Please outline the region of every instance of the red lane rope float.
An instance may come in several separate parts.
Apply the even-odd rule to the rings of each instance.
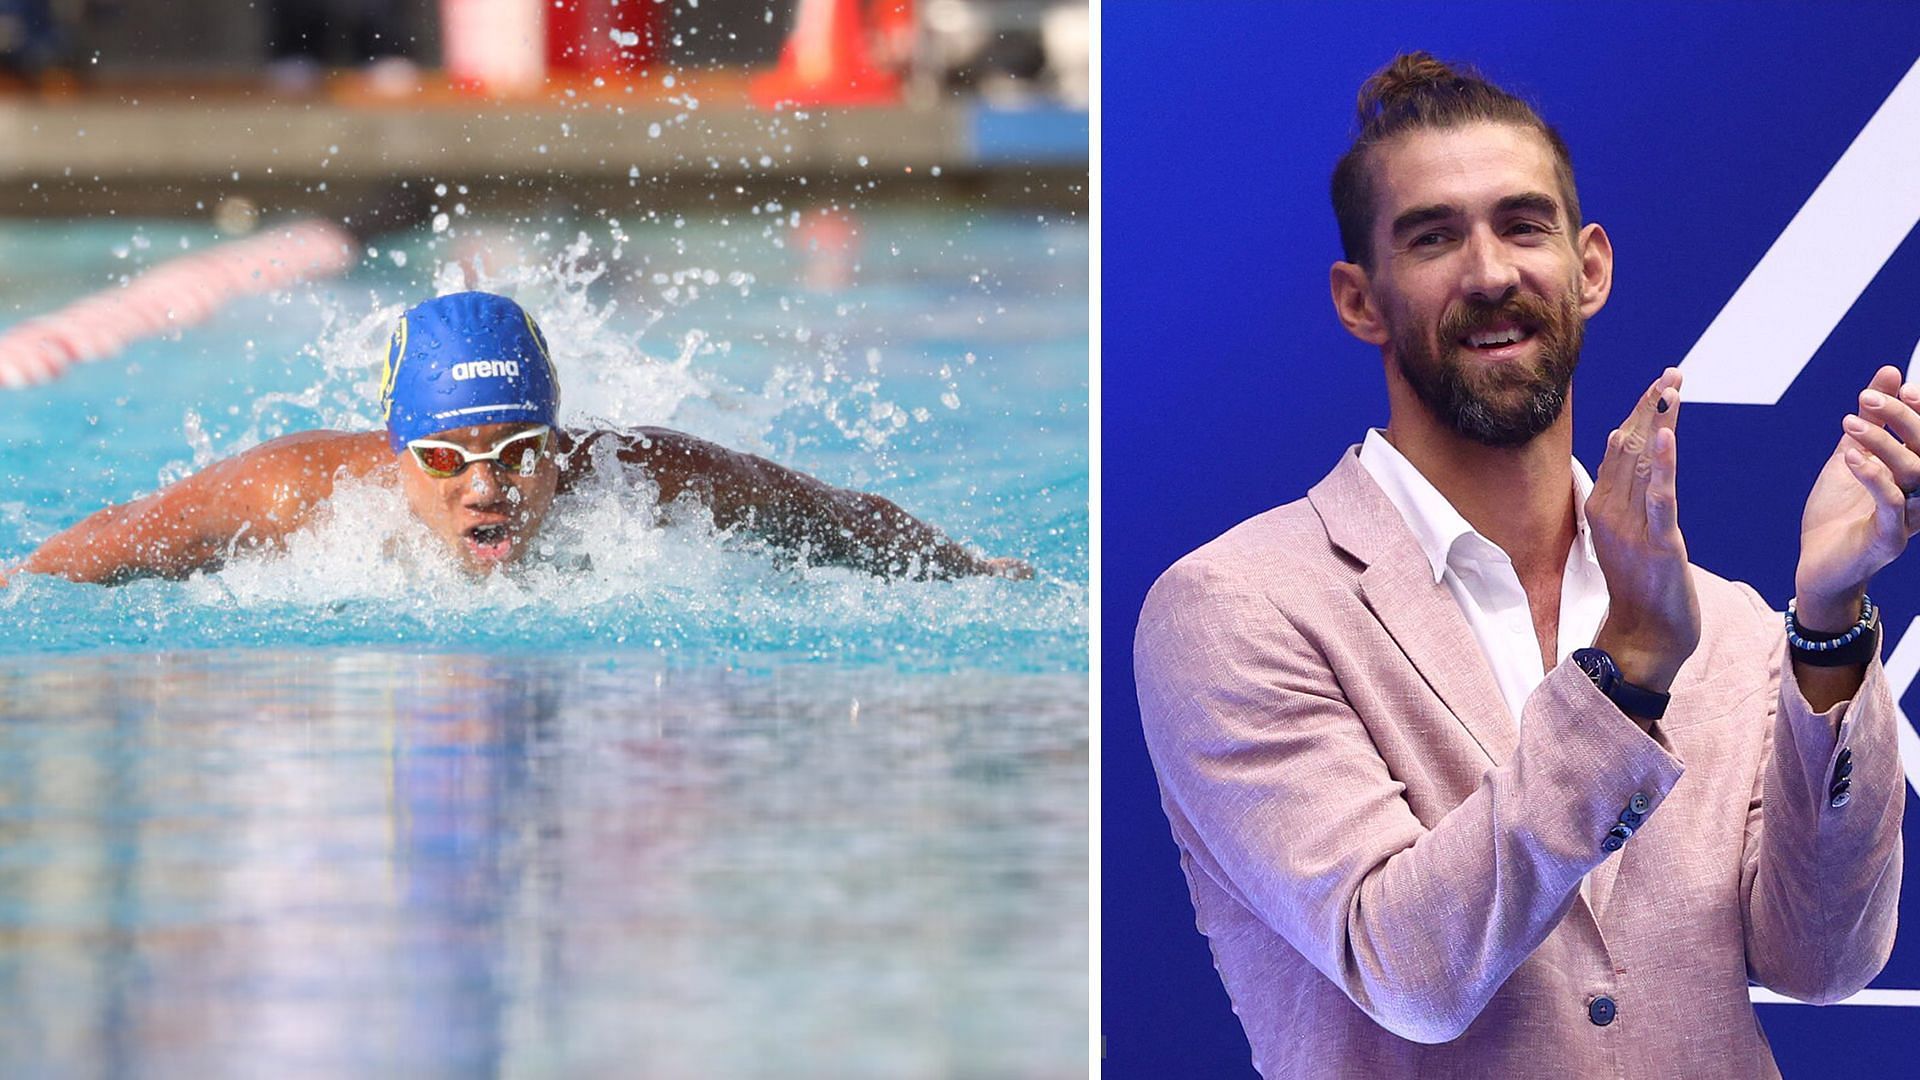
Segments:
[[[202,322],[235,297],[271,292],[297,282],[335,276],[352,267],[359,246],[351,234],[330,222],[310,220],[269,228],[254,236],[174,259],[141,273],[124,286],[91,294],[55,312],[23,321],[0,334],[0,388],[19,388],[52,381],[74,364],[101,360],[117,354],[134,341]]]

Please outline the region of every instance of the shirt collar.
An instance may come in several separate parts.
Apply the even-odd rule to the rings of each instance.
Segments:
[[[1493,551],[1500,549],[1475,531],[1442,494],[1376,429],[1368,430],[1358,458],[1408,525],[1428,560],[1436,583],[1442,582],[1456,544],[1466,537],[1473,537]],[[1585,513],[1585,503],[1592,490],[1592,477],[1577,459],[1572,459],[1578,552],[1588,562],[1597,564]]]

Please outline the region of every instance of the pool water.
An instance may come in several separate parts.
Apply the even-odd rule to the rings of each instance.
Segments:
[[[479,223],[372,245],[379,254],[346,279],[240,303],[213,321],[0,400],[0,566],[104,504],[125,501],[274,435],[319,427],[371,431],[386,336],[402,308],[423,297],[472,285],[510,293],[536,314],[553,346],[562,386],[562,422],[573,428],[662,424],[799,468],[832,484],[873,491],[986,553],[1027,558],[1039,580],[902,584],[839,568],[788,569],[748,543],[691,528],[656,530],[646,492],[614,476],[558,506],[533,567],[474,586],[442,560],[386,557],[419,535],[398,501],[375,489],[345,492],[331,521],[296,538],[285,557],[246,559],[183,584],[150,581],[114,591],[31,577],[0,593],[0,652],[339,644],[573,648],[586,644],[648,647],[683,662],[760,663],[791,659],[897,663],[920,669],[1083,669],[1085,662],[1087,463],[1086,230],[1075,223],[961,216],[843,215],[781,220]],[[69,227],[69,246],[99,264],[47,274],[77,296],[149,261],[211,239],[156,225]],[[39,235],[15,245],[0,233],[0,264],[19,266],[60,251]]]
[[[887,581],[845,569],[794,567],[696,521],[656,528],[645,486],[610,476],[555,508],[532,564],[476,583],[438,559],[388,491],[352,488],[284,553],[246,557],[195,578],[104,588],[24,575],[0,590],[0,994],[0,1073],[246,1075],[1054,1076],[1084,1073],[1087,1039],[1087,233],[1081,222],[1032,213],[818,212],[768,206],[750,214],[452,218],[446,229],[380,238],[348,277],[238,303],[207,322],[0,401],[0,566],[87,514],[280,433],[318,427],[368,430],[384,337],[401,308],[431,293],[486,286],[520,298],[553,341],[569,426],[663,424],[882,495],[972,546],[1032,562],[1035,580]],[[215,236],[175,222],[0,226],[9,320],[39,314]]]

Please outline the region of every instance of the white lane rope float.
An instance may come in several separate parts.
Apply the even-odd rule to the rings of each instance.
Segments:
[[[76,364],[113,357],[135,341],[201,322],[237,297],[271,292],[297,282],[335,276],[352,266],[359,245],[350,232],[327,221],[307,220],[265,228],[256,235],[167,261],[132,278],[125,285],[91,294],[54,312],[23,321],[0,333],[0,388],[15,389],[50,382]]]

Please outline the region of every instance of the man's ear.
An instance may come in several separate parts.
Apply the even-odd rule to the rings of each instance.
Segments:
[[[1363,341],[1378,346],[1384,346],[1390,338],[1372,298],[1368,272],[1358,264],[1342,261],[1333,264],[1330,271],[1330,291],[1337,315],[1348,332]]]
[[[1613,253],[1610,239],[1604,229],[1597,223],[1590,223],[1583,228],[1578,239],[1578,249],[1581,261],[1580,309],[1584,317],[1590,318],[1603,308],[1610,295],[1613,263]]]

